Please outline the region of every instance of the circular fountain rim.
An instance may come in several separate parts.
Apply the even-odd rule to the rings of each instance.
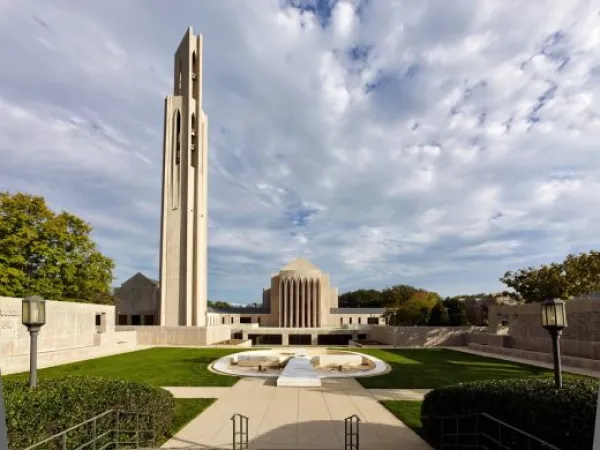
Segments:
[[[231,359],[234,355],[249,354],[275,354],[275,356],[306,357],[310,355],[305,351],[295,351],[283,353],[275,348],[268,349],[241,351],[226,355],[211,362],[208,367],[209,371],[216,374],[239,377],[268,378],[278,378],[282,373],[258,373],[245,374],[233,373],[220,370],[213,366],[224,359]],[[347,350],[336,350],[336,352],[359,355],[368,359],[374,363],[375,367],[363,373],[319,373],[319,378],[323,379],[336,378],[365,378],[379,376],[388,373],[392,370],[390,365],[384,361],[374,356],[358,352]],[[377,371],[376,373],[369,373],[367,372]]]

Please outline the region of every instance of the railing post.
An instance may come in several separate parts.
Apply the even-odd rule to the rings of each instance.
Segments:
[[[502,425],[500,421],[498,421],[498,430],[499,434],[498,436],[499,446],[499,450],[502,450]]]
[[[458,416],[456,417],[455,438],[456,448],[458,449],[460,444],[459,427],[459,418]]]
[[[139,422],[139,413],[140,412],[136,413],[136,448],[139,448],[139,435],[140,431]]]
[[[96,450],[97,446],[97,420],[95,416],[92,422],[92,434],[93,438],[92,445],[92,450]]]
[[[236,435],[236,415],[234,414],[231,418],[231,419],[233,423],[232,429],[233,431],[232,440],[233,446],[233,450],[237,450]]]
[[[120,435],[120,412],[118,409],[116,412],[116,418],[115,443],[115,447],[117,450],[119,449]]]
[[[475,444],[477,449],[479,449],[479,445],[480,427],[480,414],[477,414],[475,417]]]
[[[359,450],[359,425],[360,419],[356,414],[344,419],[345,433],[345,450]]]

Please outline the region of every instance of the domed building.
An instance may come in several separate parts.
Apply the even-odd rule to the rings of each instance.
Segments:
[[[370,325],[386,324],[383,317],[385,308],[338,308],[338,289],[331,285],[330,277],[304,258],[297,258],[285,266],[277,273],[272,275],[270,287],[263,290],[262,306],[257,308],[234,308],[220,309],[208,308],[207,325],[230,324],[237,337],[247,339],[266,344],[297,344],[306,345],[320,343],[329,343],[333,344],[361,337],[358,332],[365,329]],[[328,340],[324,335],[330,335]]]

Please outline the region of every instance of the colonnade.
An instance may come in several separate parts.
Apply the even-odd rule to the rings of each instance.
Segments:
[[[279,326],[297,328],[320,327],[320,307],[321,293],[319,280],[309,279],[295,279],[281,278],[279,284]]]

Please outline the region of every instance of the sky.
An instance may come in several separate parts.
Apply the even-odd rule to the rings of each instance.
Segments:
[[[443,296],[503,290],[499,279],[506,271],[562,260],[569,253],[599,249],[600,199],[600,2],[587,1],[345,1],[341,0],[129,1],[0,0],[0,190],[43,195],[54,211],[65,209],[91,223],[99,250],[116,261],[115,286],[139,271],[158,278],[164,97],[173,90],[173,54],[189,26],[204,36],[204,108],[209,120],[209,299],[245,303],[259,301],[271,275],[296,256],[304,256],[329,275],[341,292],[408,284],[439,292]]]

